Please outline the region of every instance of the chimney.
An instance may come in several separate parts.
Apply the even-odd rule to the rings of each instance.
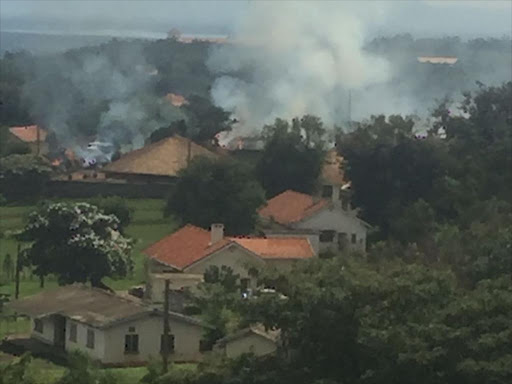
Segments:
[[[214,244],[220,241],[224,238],[224,225],[220,223],[215,223],[211,225],[211,231],[210,229],[211,236],[211,240],[210,245]]]

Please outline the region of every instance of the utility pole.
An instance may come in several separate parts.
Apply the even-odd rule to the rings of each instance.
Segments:
[[[163,368],[162,367],[163,374],[167,373],[168,371],[169,348],[170,329],[169,324],[169,290],[170,280],[166,278],[165,282],[164,297],[164,302],[163,325],[163,342],[161,354],[162,354]]]
[[[21,259],[21,247],[19,242],[17,245],[17,255],[15,273],[15,299],[18,299],[19,296],[20,280],[21,264],[22,266]]]

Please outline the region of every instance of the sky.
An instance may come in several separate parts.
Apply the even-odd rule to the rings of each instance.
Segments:
[[[51,0],[0,0],[0,30],[31,31],[53,33],[90,34],[143,37],[161,37],[172,28],[178,28],[184,33],[229,35],[251,10],[251,3],[258,0],[205,1],[105,0]],[[369,36],[409,33],[418,37],[457,35],[466,38],[495,36],[500,37],[512,34],[512,0],[476,0],[472,1],[456,0],[409,0],[379,1],[370,0],[355,2],[354,7],[364,16],[370,7],[373,13],[376,8],[382,10],[382,17],[365,25]]]

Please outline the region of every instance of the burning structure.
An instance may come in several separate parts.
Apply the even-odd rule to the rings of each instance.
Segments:
[[[15,139],[28,145],[32,153],[37,154],[44,154],[48,153],[48,144],[46,140],[49,133],[44,129],[37,125],[28,125],[26,126],[20,126],[10,127],[9,131]]]

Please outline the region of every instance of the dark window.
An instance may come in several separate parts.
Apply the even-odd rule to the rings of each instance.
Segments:
[[[39,333],[43,333],[43,321],[40,319],[35,319],[34,322],[34,331],[38,332]]]
[[[319,238],[320,242],[332,242],[334,239],[335,233],[336,232],[331,230],[327,230],[325,231],[321,231]]]
[[[346,246],[348,242],[346,233],[345,233],[342,232],[338,233],[338,248],[339,250],[343,250]]]
[[[351,237],[351,242],[352,244],[356,244],[357,242],[357,238],[356,234],[352,234]]]
[[[86,346],[87,348],[94,349],[95,343],[95,334],[93,330],[89,329],[87,331],[87,335]]]
[[[203,352],[210,351],[213,349],[213,345],[210,341],[206,340],[200,340],[199,347],[200,352]]]
[[[124,352],[127,354],[135,354],[139,352],[139,335],[135,334],[127,334],[129,335],[125,335],[125,345]]]
[[[129,327],[128,330],[128,332],[132,333],[136,331],[135,327]]]
[[[169,337],[167,345],[168,347],[168,351],[169,353],[173,353],[175,349],[175,336],[171,334],[167,337]],[[164,351],[164,347],[165,335],[161,335],[160,350],[162,352]]]
[[[77,326],[76,324],[72,324],[70,325],[69,336],[69,340],[73,342],[76,342],[77,340]]]
[[[322,197],[328,198],[332,197],[333,193],[333,186],[329,185],[324,185],[322,188]]]

